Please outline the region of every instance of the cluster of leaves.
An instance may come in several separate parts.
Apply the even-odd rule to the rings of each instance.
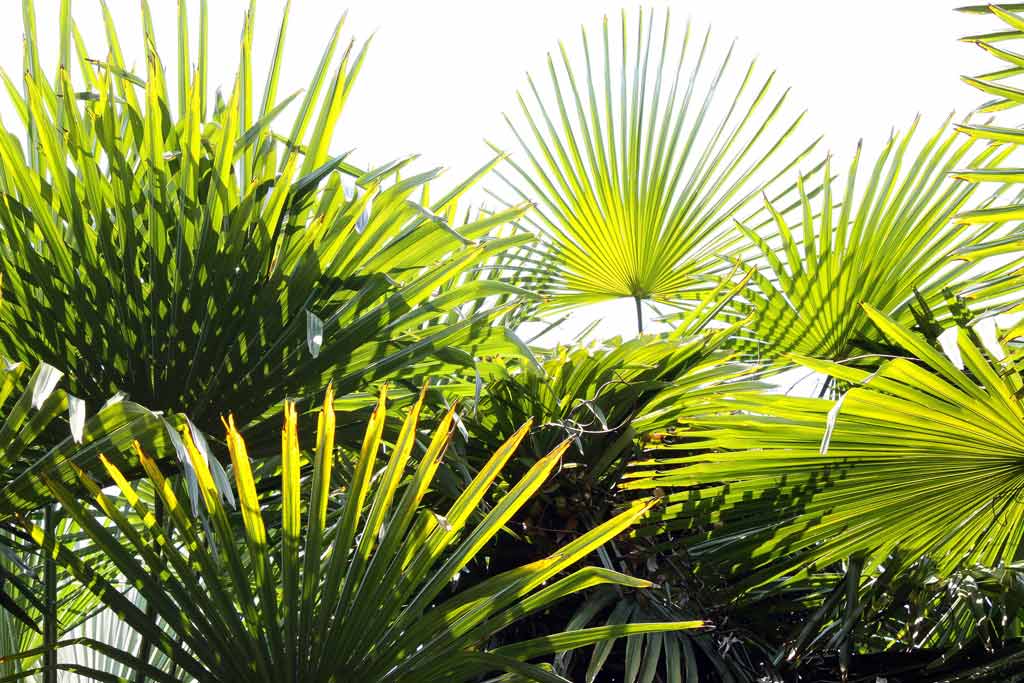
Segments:
[[[199,0],[198,24],[179,1],[177,69],[170,87],[147,2],[141,2],[146,71],[132,72],[105,2],[106,55],[89,54],[65,0],[60,1],[57,69],[43,74],[33,3],[24,0],[25,64],[21,83],[0,72],[18,121],[0,123],[0,353],[19,360],[0,367],[0,680],[201,681],[521,681],[1004,680],[1024,673],[1024,493],[1024,324],[997,330],[994,316],[1020,308],[1020,170],[1007,168],[1024,136],[1018,129],[948,120],[929,138],[895,134],[869,165],[857,148],[842,179],[799,131],[800,118],[751,62],[730,90],[732,49],[711,69],[713,41],[644,11],[604,24],[597,44],[583,30],[580,65],[564,45],[549,61],[549,89],[530,78],[519,117],[508,118],[521,158],[497,155],[476,173],[432,199],[437,170],[420,171],[413,156],[367,170],[333,149],[335,133],[367,51],[353,41],[339,50],[340,22],[304,91],[278,97],[287,8],[265,78],[253,76],[254,2],[245,16],[237,75],[227,98],[209,96],[207,2]],[[639,336],[545,347],[520,341],[515,328],[616,297],[635,300]],[[1000,19],[1009,29],[968,38],[1010,66],[967,82],[999,98],[981,109],[998,112],[1024,101],[1010,80],[1024,73],[1024,58],[1002,44],[1024,36],[1023,6],[965,8]],[[774,385],[794,366],[823,380],[820,396],[789,395]],[[500,211],[465,208],[465,197],[481,179],[501,179]],[[652,309],[666,332],[642,334]]]

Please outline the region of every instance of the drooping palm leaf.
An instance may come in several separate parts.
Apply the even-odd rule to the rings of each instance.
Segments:
[[[767,669],[768,652],[751,649],[717,629],[711,632],[683,631],[634,635],[627,639],[622,658],[615,655],[612,642],[599,643],[582,662],[577,662],[581,654],[574,652],[563,653],[556,660],[556,670],[568,676],[571,671],[579,671],[582,677],[575,679],[592,683],[608,680],[621,680],[625,683],[640,683],[696,681],[752,681],[761,679]],[[661,590],[634,595],[620,592],[611,587],[595,590],[575,611],[569,623],[570,627],[581,628],[595,623],[606,624],[643,622],[692,618],[696,605],[681,606],[693,597],[663,584]]]
[[[186,2],[180,2],[177,104],[170,92],[145,1],[142,6],[146,58],[145,73],[133,74],[126,65],[111,16],[106,9],[108,54],[88,54],[69,15],[62,15],[60,65],[52,80],[39,71],[32,4],[26,0],[27,67],[23,93],[11,84],[8,90],[25,134],[22,148],[9,120],[0,131],[0,261],[8,303],[0,312],[0,347],[13,357],[50,362],[66,370],[73,390],[92,399],[120,389],[148,407],[186,411],[204,428],[215,426],[217,401],[233,405],[244,422],[258,417],[285,395],[311,396],[333,379],[340,396],[384,376],[414,377],[470,361],[477,346],[496,345],[514,352],[515,344],[489,324],[502,314],[501,306],[460,315],[463,304],[498,295],[519,297],[523,292],[501,282],[464,279],[438,296],[436,290],[527,238],[524,234],[485,240],[492,230],[521,212],[517,207],[452,228],[443,219],[479,174],[425,207],[411,200],[437,172],[407,173],[411,158],[364,172],[331,149],[339,118],[367,51],[350,41],[336,60],[341,24],[336,27],[306,90],[279,98],[276,89],[281,50],[274,54],[261,107],[253,104],[252,11],[246,16],[238,76],[226,100],[208,98],[205,57],[208,27],[201,25],[198,68],[189,66]],[[291,128],[282,136],[272,128],[288,105],[298,106]],[[440,350],[457,349],[440,362]]]
[[[167,428],[171,424],[147,409],[129,401],[113,400],[102,406],[92,406],[93,413],[89,415],[90,406],[61,387],[62,372],[44,364],[28,375],[25,364],[4,361],[5,366],[0,368],[0,407],[3,417],[0,423],[0,521],[8,520],[17,513],[31,511],[53,499],[49,489],[40,478],[43,474],[63,481],[68,485],[76,485],[75,467],[81,468],[99,477],[103,471],[95,460],[101,450],[113,454],[130,452],[132,441],[140,441],[160,450],[168,448]]]
[[[184,435],[212,529],[209,546],[200,537],[197,521],[174,495],[153,459],[140,449],[139,455],[167,512],[168,528],[156,524],[152,511],[109,460],[100,458],[122,491],[118,498],[105,493],[82,471],[82,483],[91,490],[95,511],[73,497],[60,481],[50,481],[61,504],[144,597],[153,611],[145,613],[64,546],[53,546],[31,522],[25,526],[43,548],[189,677],[198,681],[435,681],[470,681],[487,672],[510,671],[541,681],[565,681],[527,661],[613,637],[698,626],[700,622],[647,623],[579,630],[491,648],[487,641],[503,628],[579,590],[609,584],[638,588],[649,584],[612,571],[586,567],[559,579],[561,572],[625,529],[654,504],[642,500],[540,561],[489,577],[468,589],[449,592],[450,582],[548,478],[569,442],[548,453],[484,512],[480,503],[530,427],[526,425],[502,446],[442,516],[423,503],[452,433],[454,410],[446,415],[417,464],[411,460],[423,397],[410,411],[384,463],[378,460],[387,405],[383,391],[341,501],[329,486],[335,461],[333,400],[329,392],[319,416],[316,442],[307,455],[300,446],[294,405],[287,405],[281,443],[280,524],[269,524],[267,504],[257,494],[244,441],[229,419],[227,436],[241,516],[241,531],[229,516],[201,450]],[[174,680],[127,652],[119,660],[157,681]],[[300,492],[300,471],[304,461],[312,463],[308,498]],[[141,530],[130,520],[134,515],[146,522]],[[109,519],[118,534],[100,522]],[[326,512],[340,504],[339,516]],[[121,512],[126,501],[135,513]]]
[[[76,467],[103,476],[96,455],[103,449],[118,458],[130,450],[132,441],[140,440],[162,450],[169,449],[168,430],[173,422],[129,401],[113,400],[102,406],[88,406],[85,401],[69,394],[61,385],[62,373],[44,363],[28,374],[26,365],[3,359],[0,368],[0,556],[0,599],[2,646],[1,657],[36,648],[43,642],[43,624],[51,624],[52,633],[66,630],[85,617],[95,601],[70,584],[66,575],[58,576],[12,520],[17,515],[28,514],[54,500],[44,479],[62,481],[78,490]],[[67,520],[54,521],[50,532],[62,538],[72,539]],[[80,555],[97,561],[94,549],[79,546]],[[138,471],[138,464],[123,460],[127,471]],[[17,667],[28,662],[13,662],[3,668]]]
[[[692,36],[689,23],[681,40],[671,31],[668,12],[662,21],[641,11],[631,24],[623,11],[619,30],[605,19],[600,39],[595,46],[584,29],[582,62],[576,65],[564,44],[548,60],[551,83],[547,91],[529,77],[529,93],[520,95],[522,122],[506,117],[524,153],[522,162],[510,162],[514,174],[508,181],[522,198],[539,200],[539,224],[562,271],[547,291],[555,308],[628,297],[641,300],[677,302],[708,286],[708,276],[723,267],[720,257],[736,244],[730,221],[746,201],[789,171],[814,145],[793,153],[785,151],[801,117],[784,114],[786,95],[773,93],[773,74],[762,78],[751,61],[737,86],[729,85],[732,48],[717,67],[709,63],[710,34]]]
[[[842,187],[835,189],[829,163],[825,164],[817,203],[800,183],[802,218],[795,226],[769,203],[775,234],[766,235],[750,226],[739,226],[754,247],[746,265],[757,268],[753,281],[737,308],[740,315],[750,317],[743,335],[754,343],[746,345],[760,356],[777,357],[788,352],[837,360],[875,349],[883,338],[859,304],[865,302],[906,325],[913,325],[925,306],[931,313],[942,313],[951,290],[969,289],[975,262],[962,260],[961,253],[984,242],[1000,229],[998,222],[962,226],[955,217],[971,200],[978,186],[949,178],[948,174],[962,164],[993,168],[1010,150],[979,145],[948,128],[948,121],[923,143],[915,154],[907,151],[913,144],[917,120],[905,135],[893,135],[867,173],[867,180],[857,184],[861,162],[859,146]],[[971,297],[985,298],[985,289],[968,292]]]
[[[890,318],[865,305],[866,314],[890,340],[921,361],[894,357],[872,373],[833,363],[798,357],[799,362],[852,386],[837,401],[773,395],[735,400],[736,413],[706,420],[702,429],[680,434],[693,456],[659,457],[638,466],[626,488],[681,487],[655,522],[666,528],[696,531],[699,538],[692,550],[710,566],[747,576],[748,585],[798,579],[812,568],[827,566],[850,557],[860,557],[865,575],[884,567],[897,572],[928,556],[938,578],[975,565],[991,567],[1017,559],[1021,546],[1024,512],[1024,405],[1021,401],[1022,379],[1017,365],[991,356],[968,331],[960,330],[958,346],[964,369]]]

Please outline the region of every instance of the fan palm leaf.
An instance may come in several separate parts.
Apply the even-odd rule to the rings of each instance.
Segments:
[[[853,157],[844,189],[834,190],[830,161],[824,166],[818,204],[800,182],[799,189],[802,219],[794,226],[769,202],[775,234],[767,236],[748,225],[739,226],[754,246],[744,265],[756,272],[735,313],[748,319],[742,336],[752,341],[744,346],[764,357],[776,358],[788,352],[838,360],[876,349],[884,339],[860,305],[863,301],[906,325],[913,325],[922,313],[943,314],[951,290],[968,290],[969,297],[985,299],[986,290],[971,288],[976,263],[962,259],[960,254],[990,239],[1001,227],[999,223],[963,225],[956,216],[971,200],[978,186],[948,177],[962,163],[993,168],[1010,152],[1010,148],[982,146],[949,128],[948,121],[924,142],[916,154],[908,153],[917,127],[917,120],[905,135],[893,135],[869,170],[867,181],[857,185],[861,147]]]
[[[25,651],[39,651],[45,641],[44,625],[48,618],[52,618],[57,636],[68,633],[82,624],[96,610],[97,600],[93,595],[83,591],[74,579],[63,573],[57,574],[52,604],[47,601],[43,584],[46,559],[34,552],[34,544],[26,544],[12,532],[13,526],[9,522],[4,524],[4,533],[0,543],[0,573],[3,591],[0,600],[0,678],[13,675],[26,669],[37,667],[43,653],[34,659],[7,658]],[[61,539],[73,539],[76,531],[70,520],[61,519],[54,532]],[[89,548],[82,547],[83,555],[100,560]]]
[[[680,487],[654,525],[698,533],[693,553],[728,572],[739,571],[749,586],[777,580],[794,581],[816,567],[825,567],[851,557],[860,558],[865,576],[883,566],[898,573],[926,556],[940,578],[973,566],[993,567],[1016,560],[1021,549],[1024,481],[1024,409],[1020,397],[1023,384],[1017,364],[990,354],[968,330],[959,330],[958,347],[963,369],[912,332],[875,309],[865,306],[866,314],[891,341],[919,360],[893,357],[872,373],[839,364],[799,357],[799,362],[851,386],[837,401],[776,395],[740,398],[733,402],[736,413],[708,419],[701,428],[686,433],[682,448],[698,452],[681,458],[659,457],[638,465],[625,487],[631,489]]]
[[[709,64],[710,33],[692,37],[689,23],[679,45],[671,31],[668,11],[662,22],[641,11],[632,25],[623,11],[618,31],[605,20],[596,46],[582,29],[582,69],[573,66],[573,58],[562,43],[556,56],[549,55],[550,94],[529,77],[529,93],[519,95],[521,122],[505,117],[524,154],[524,162],[509,161],[512,173],[507,180],[521,198],[538,200],[539,225],[561,270],[547,291],[555,308],[620,298],[642,301],[676,302],[708,287],[709,276],[724,266],[719,257],[735,246],[736,234],[729,228],[732,217],[751,197],[788,172],[814,145],[793,154],[784,151],[802,116],[786,118],[786,95],[773,92],[774,74],[761,78],[751,61],[736,88],[726,85],[733,59],[732,48],[717,67]]]
[[[160,652],[196,681],[470,681],[487,672],[507,671],[540,681],[565,681],[528,660],[614,637],[699,626],[700,622],[649,623],[589,628],[488,648],[489,638],[510,624],[582,589],[609,584],[640,589],[650,584],[607,570],[585,568],[558,579],[560,573],[633,524],[654,502],[639,501],[543,560],[489,577],[469,589],[448,591],[454,578],[547,479],[570,443],[565,442],[538,461],[484,512],[481,502],[529,429],[525,425],[499,449],[443,515],[429,510],[424,501],[451,435],[455,411],[448,411],[417,464],[411,460],[423,397],[411,408],[385,462],[378,462],[386,410],[386,390],[382,392],[340,503],[330,485],[334,459],[334,415],[330,391],[319,414],[316,443],[306,455],[300,448],[295,407],[287,404],[281,442],[280,524],[269,524],[267,506],[256,491],[245,443],[231,419],[225,422],[241,522],[233,523],[202,452],[189,440],[188,447],[212,529],[209,546],[198,538],[197,520],[179,503],[155,462],[140,448],[138,454],[167,512],[168,528],[154,524],[153,512],[109,459],[100,458],[122,492],[114,499],[80,472],[96,509],[91,511],[57,480],[49,481],[62,505],[148,602],[151,612],[144,612],[64,546],[49,539],[28,520],[25,527],[36,541]],[[118,653],[120,661],[156,681],[173,679],[130,653]],[[300,468],[310,462],[309,496],[302,495]],[[125,503],[145,524],[140,530],[123,511]],[[340,504],[340,515],[326,514],[334,502]],[[107,518],[118,533],[98,520]]]

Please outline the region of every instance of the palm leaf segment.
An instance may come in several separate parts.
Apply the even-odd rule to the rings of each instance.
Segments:
[[[890,340],[921,360],[891,359],[871,374],[839,364],[800,358],[800,363],[854,386],[837,401],[772,395],[739,398],[733,407],[740,412],[709,419],[682,447],[706,452],[680,458],[659,458],[638,466],[626,488],[683,487],[671,495],[662,519],[662,528],[691,529],[710,522],[716,530],[705,532],[693,551],[708,562],[751,571],[753,583],[779,578],[797,578],[815,567],[823,567],[856,555],[863,559],[865,573],[882,566],[897,573],[927,555],[940,578],[973,565],[992,567],[1018,559],[1024,527],[1024,404],[1020,399],[1024,382],[1015,363],[990,358],[968,330],[959,331],[958,347],[964,369],[888,317],[866,306],[866,314]]]
[[[962,7],[959,11],[993,16],[1005,24],[1001,30],[964,37],[963,41],[973,43],[1006,64],[1004,68],[976,76],[963,78],[964,82],[993,98],[980,106],[978,111],[995,112],[1007,110],[1024,103],[1024,91],[1013,85],[1013,79],[1024,72],[1024,56],[1006,46],[1024,37],[1024,3],[1008,3]],[[1001,143],[1024,144],[1024,130],[986,124],[980,125],[964,125],[961,130],[978,139]],[[1024,219],[1024,204],[1014,203],[1009,205],[990,207],[966,213],[959,218],[966,222],[1011,221]],[[974,182],[1017,183],[1024,181],[1024,168],[972,168],[957,175]],[[994,253],[1004,253],[1011,250],[1011,243],[1019,246],[1020,236],[1012,242],[1006,241],[990,245]]]
[[[1013,228],[982,243],[968,246],[961,250],[960,257],[972,261],[994,256],[998,258],[999,266],[986,275],[986,286],[999,297],[1004,309],[1019,309],[1019,299],[1016,295],[1024,284],[1020,275],[1021,249],[1024,238],[1016,222],[1024,217],[1024,194],[1021,184],[1024,179],[1024,169],[1000,165],[985,167],[971,165],[957,172],[957,177],[975,183],[1011,189],[1013,193],[1008,199],[992,206],[986,206],[962,212],[957,221],[968,224],[995,222],[1014,224]],[[998,112],[1015,108],[1024,102],[1024,92],[1015,81],[1024,71],[1024,57],[1012,48],[1024,35],[1024,3],[963,7],[961,11],[994,17],[1002,22],[1003,29],[965,37],[964,41],[973,43],[1006,64],[1002,69],[963,79],[967,84],[993,97],[978,109],[985,112]],[[960,126],[963,132],[978,140],[1015,147],[1024,143],[1024,131],[990,122]]]
[[[606,584],[637,588],[650,584],[612,571],[587,567],[558,579],[560,573],[631,525],[652,507],[654,501],[639,501],[543,560],[490,577],[469,589],[451,592],[452,581],[545,482],[569,445],[567,441],[539,460],[488,509],[482,509],[484,497],[529,430],[527,423],[497,450],[443,516],[423,504],[453,430],[454,412],[446,414],[417,464],[411,458],[423,396],[409,412],[385,462],[378,461],[386,415],[385,392],[381,394],[341,502],[332,490],[334,415],[329,391],[318,417],[316,444],[308,455],[300,450],[295,407],[287,404],[281,442],[281,494],[272,507],[280,512],[279,524],[268,524],[269,503],[258,496],[244,441],[229,419],[226,432],[242,521],[233,523],[202,452],[189,440],[188,449],[212,527],[210,545],[153,460],[140,448],[138,454],[166,511],[167,525],[157,525],[153,510],[110,460],[100,458],[122,493],[113,498],[80,471],[97,510],[91,511],[58,480],[49,482],[61,504],[132,585],[150,598],[146,612],[76,557],[71,548],[49,542],[39,528],[25,522],[31,535],[81,582],[192,679],[202,681],[470,681],[487,672],[508,671],[539,681],[565,681],[528,660],[619,636],[694,627],[701,622],[646,623],[584,629],[486,649],[488,639],[503,628],[579,590]],[[176,680],[126,653],[120,659],[155,682]],[[309,460],[308,496],[303,495],[302,463]]]
[[[520,210],[485,215],[456,229],[448,226],[460,197],[479,174],[424,207],[412,201],[412,193],[423,192],[436,170],[402,177],[410,158],[365,172],[329,151],[340,116],[367,51],[350,42],[336,61],[341,25],[336,27],[306,90],[279,98],[277,88],[287,18],[285,14],[261,104],[253,102],[252,39],[254,8],[245,17],[238,76],[227,100],[206,101],[207,28],[205,2],[201,2],[198,66],[192,69],[186,3],[179,3],[177,103],[168,90],[147,3],[142,2],[147,61],[144,76],[130,73],[106,6],[108,53],[102,60],[89,55],[63,2],[59,68],[52,82],[40,72],[32,2],[25,0],[27,52],[24,90],[3,76],[27,140],[23,150],[7,124],[0,126],[0,257],[7,301],[0,311],[0,343],[10,357],[48,362],[65,370],[78,395],[103,398],[118,388],[149,407],[187,410],[204,428],[215,426],[214,401],[231,403],[245,422],[271,407],[267,398],[284,394],[314,396],[333,378],[340,396],[382,376],[443,370],[435,352],[452,346],[447,365],[472,362],[474,348],[509,344],[490,324],[504,309],[491,307],[461,317],[463,303],[521,292],[498,281],[458,278],[529,236],[483,239]],[[282,137],[270,125],[291,103],[298,107],[291,129]],[[81,86],[72,85],[71,71],[80,72]]]
[[[679,49],[673,44],[668,12],[661,26],[641,11],[635,25],[629,26],[623,12],[618,41],[606,18],[599,45],[593,47],[586,31],[582,30],[584,72],[574,70],[568,50],[561,44],[558,57],[548,57],[553,106],[530,76],[528,96],[519,95],[523,122],[505,117],[524,152],[526,163],[511,163],[515,179],[506,179],[522,197],[539,200],[540,230],[546,235],[560,267],[548,291],[557,307],[628,297],[638,300],[675,301],[707,286],[708,275],[723,267],[719,256],[734,246],[736,234],[727,228],[733,215],[753,195],[791,169],[811,148],[789,157],[783,155],[784,144],[794,133],[801,116],[780,125],[786,97],[773,94],[773,74],[761,80],[750,62],[739,86],[722,101],[718,96],[722,80],[731,72],[732,48],[717,68],[708,66],[709,35],[693,39],[688,24]]]
[[[147,409],[129,401],[112,400],[91,415],[87,414],[88,407],[84,401],[70,394],[61,385],[62,373],[44,363],[28,374],[26,365],[5,360],[0,375],[0,522],[9,521],[17,514],[31,511],[52,500],[52,496],[40,477],[44,474],[73,486],[77,481],[74,468],[80,468],[98,475],[102,470],[96,460],[97,452],[105,450],[111,453],[129,452],[133,441],[140,440],[162,449],[168,446],[167,430],[169,423]]]
[[[857,185],[860,156],[859,146],[841,194],[834,189],[830,163],[826,163],[820,188],[808,193],[800,182],[801,223],[795,227],[769,203],[777,235],[766,238],[751,226],[740,226],[754,247],[744,266],[755,268],[754,279],[737,308],[740,316],[749,316],[744,335],[754,341],[746,347],[771,358],[790,352],[839,360],[876,347],[883,339],[859,303],[865,302],[906,325],[913,325],[919,314],[946,315],[950,289],[983,300],[993,293],[987,287],[969,288],[967,284],[975,264],[960,258],[961,252],[985,241],[1000,228],[996,223],[961,226],[954,218],[971,200],[977,186],[948,178],[948,173],[964,162],[984,167],[996,164],[1010,151],[1004,148],[979,146],[944,125],[925,141],[916,155],[908,154],[917,123],[905,135],[892,137],[872,166],[866,180]],[[820,190],[820,202],[813,201]]]

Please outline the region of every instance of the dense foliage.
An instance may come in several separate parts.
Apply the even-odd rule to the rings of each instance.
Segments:
[[[472,176],[444,187],[411,156],[364,169],[334,143],[369,46],[342,40],[339,22],[303,91],[279,94],[289,10],[284,11],[267,74],[253,73],[255,1],[245,14],[236,79],[222,94],[208,83],[208,0],[177,3],[177,59],[163,62],[149,4],[141,2],[145,67],[133,72],[105,2],[105,54],[90,53],[65,0],[58,21],[39,30],[33,1],[22,0],[26,61],[0,71],[14,114],[0,132],[0,681],[522,682],[1004,681],[1024,678],[1024,342],[1021,130],[999,120],[949,119],[926,137],[911,130],[843,160],[819,153],[776,81],[752,63],[734,71],[731,48],[714,62],[711,35],[653,11],[626,12],[549,56],[549,82],[528,77],[517,115],[508,116],[512,154],[493,142],[495,156]],[[979,110],[998,113],[1022,104],[1024,4],[963,8],[999,28],[965,38],[1004,64],[965,83],[994,97]],[[565,338],[559,316],[614,298],[635,301],[637,334],[598,341]],[[57,36],[57,67],[46,73],[37,43],[42,29]],[[484,185],[499,210],[468,206]]]

